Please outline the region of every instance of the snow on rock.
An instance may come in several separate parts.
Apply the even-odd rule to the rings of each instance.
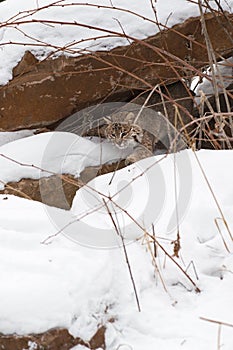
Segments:
[[[1,146],[8,143],[13,141],[19,139],[34,135],[34,130],[20,130],[22,131],[8,132],[0,132],[0,146]]]
[[[84,49],[91,50],[108,50],[114,47],[129,44],[127,39],[117,36],[111,36],[95,41],[85,41],[86,39],[93,38],[97,36],[108,36],[108,33],[100,31],[106,29],[122,34],[122,27],[125,34],[141,39],[157,33],[159,29],[157,24],[150,21],[156,20],[151,4],[150,0],[144,1],[142,6],[141,0],[128,1],[122,0],[115,0],[111,2],[107,0],[98,1],[92,0],[85,4],[80,0],[59,2],[44,0],[22,0],[16,3],[14,0],[8,0],[0,3],[0,22],[2,22],[0,29],[0,39],[1,43],[0,58],[1,63],[0,72],[0,84],[6,84],[12,76],[12,69],[20,60],[26,50],[32,50],[37,57],[45,57],[50,51],[56,51],[58,47],[64,47],[69,43],[69,47],[66,53],[69,54],[80,52]],[[156,11],[157,18],[160,24],[160,29],[163,29],[163,25],[171,26],[185,20],[189,17],[199,15],[198,5],[189,1],[181,0],[170,1],[168,0],[159,0],[154,3]],[[41,21],[53,21],[68,22],[71,24],[63,25],[52,23],[32,23],[33,19]],[[230,0],[221,4],[223,9],[230,11],[233,1]],[[77,25],[76,22],[98,28],[94,30]],[[211,3],[212,8],[216,7],[216,3]],[[16,25],[17,22],[30,22]],[[120,8],[120,10],[112,9],[112,5],[116,8]],[[90,6],[94,4],[101,5],[96,7]],[[100,6],[107,6],[110,8],[104,8]],[[8,24],[13,21],[12,25]]]
[[[233,58],[230,58],[225,60],[218,63],[217,67],[214,67],[214,72],[219,93],[224,91],[223,90],[223,89],[228,87],[232,82],[233,70]],[[213,74],[210,69],[207,72],[208,77],[209,75],[210,81],[205,78],[204,78],[202,83],[198,84],[198,86],[195,92],[197,96],[195,98],[197,103],[199,104],[201,99],[200,95],[202,91],[207,97],[208,97],[214,94],[214,90],[212,78]],[[195,80],[193,84],[194,86],[195,84]]]
[[[44,176],[49,176],[54,173],[69,173],[78,176],[85,167],[93,165],[97,165],[122,158],[128,155],[131,149],[124,150],[120,150],[109,142],[105,141],[101,143],[94,142],[71,133],[61,132],[48,132],[10,142],[0,147],[0,189],[4,188],[4,183],[12,181],[18,181],[23,178],[28,178],[37,179]],[[0,141],[1,143],[1,134]]]

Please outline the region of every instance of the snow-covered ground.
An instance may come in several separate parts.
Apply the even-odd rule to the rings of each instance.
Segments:
[[[216,349],[233,350],[233,327],[222,326],[220,339],[217,339],[219,325],[200,319],[204,318],[233,324],[232,308],[233,300],[233,243],[230,237],[233,233],[233,151],[200,151],[195,154],[186,150],[176,155],[156,156],[141,161],[117,172],[99,177],[77,192],[71,210],[67,211],[46,206],[40,203],[8,195],[0,195],[0,333],[18,333],[41,332],[57,326],[68,328],[71,333],[88,341],[100,325],[107,325],[106,338],[107,350],[178,349],[197,350]],[[30,48],[39,58],[48,53],[50,48],[29,46],[37,40],[60,46],[104,33],[77,26],[30,23],[13,26],[11,17],[16,15],[16,20],[42,19],[85,23],[94,26],[119,31],[141,38],[154,34],[159,29],[156,25],[131,13],[117,10],[78,5],[82,1],[73,1],[73,5],[65,7],[55,6],[43,9],[33,15],[20,12],[43,7],[52,2],[45,0],[23,0],[19,1],[7,0],[0,4],[0,83],[6,83],[11,77],[11,70],[20,59],[25,49]],[[77,176],[84,167],[124,157],[127,153],[123,154],[109,143],[105,142],[98,144],[69,133],[49,133],[32,136],[27,130],[24,134],[0,134],[0,186],[9,181],[17,181],[23,177],[38,178],[49,173],[42,172],[34,166],[58,173],[68,172]],[[157,0],[155,4],[159,21],[170,26],[192,15],[198,15],[198,5],[184,0]],[[88,3],[127,8],[151,19],[155,18],[150,1],[145,1],[105,0]],[[153,255],[153,244],[150,245],[143,231],[129,216],[152,234],[151,224],[154,223],[154,232],[159,243],[172,257],[174,244],[170,244],[177,238],[177,215],[180,220],[179,227],[181,248],[179,253],[180,257],[171,259],[158,247],[156,260]],[[119,38],[106,38],[95,43],[91,41],[72,45],[72,49],[108,49],[127,42]],[[125,238],[126,249],[137,291],[141,313],[138,309],[120,236],[115,232],[114,225],[106,209],[113,211],[113,219]],[[233,1],[221,1],[221,5],[230,11]],[[9,41],[30,43],[26,47],[17,44],[6,45]],[[57,5],[69,4],[69,1],[59,1]],[[188,276],[184,274],[175,262],[187,272]],[[62,227],[64,232],[56,235]],[[195,291],[196,287],[200,289],[200,294]],[[127,212],[123,212],[119,207],[123,207]]]
[[[168,349],[196,349],[197,345],[201,349],[212,348],[216,345],[217,326],[199,318],[202,317],[232,323],[231,305],[233,300],[231,288],[233,277],[233,245],[216,204],[196,159],[201,163],[220,206],[224,213],[229,229],[233,230],[232,207],[232,186],[233,168],[228,166],[233,160],[233,151],[201,151],[194,154],[190,151],[183,151],[176,155],[150,157],[115,173],[99,177],[77,192],[70,212],[45,206],[41,204],[12,196],[1,196],[0,205],[1,279],[2,283],[0,303],[0,331],[6,333],[18,333],[39,332],[57,326],[67,327],[75,335],[87,340],[93,335],[100,324],[107,324],[107,349],[116,349],[121,344],[128,344],[128,348],[139,349],[161,348]],[[101,154],[103,162],[122,156],[111,144],[104,142],[101,146],[88,140],[82,139],[76,135],[61,132],[41,134],[10,142],[0,147],[0,153],[12,159],[1,158],[1,180],[8,181],[28,177],[38,178],[41,174],[31,164],[58,172],[79,173],[85,166],[97,164]],[[175,260],[185,269],[192,263],[187,272],[202,292],[197,294],[193,285],[169,258],[159,249],[156,261],[159,272],[155,269],[146,238],[138,239],[144,234],[114,203],[123,208],[139,223],[151,231],[150,223],[154,222],[156,236],[168,253],[172,254],[172,241],[176,239],[176,226],[171,227],[171,220],[175,207],[174,165],[176,165],[177,199],[179,209],[181,245],[180,258]],[[120,242],[108,214],[101,201],[104,196],[112,195],[113,201],[107,203],[127,243],[126,247],[136,286],[142,311],[138,313],[128,269],[122,247],[115,248]],[[222,349],[232,349],[232,329],[224,328],[221,339]],[[68,224],[68,228],[61,234],[46,240]],[[22,167],[13,160],[29,165]],[[61,151],[57,145],[67,146]],[[81,221],[76,220],[84,215]],[[220,229],[219,234],[216,219]]]
[[[156,262],[159,273],[153,265],[153,260],[146,238],[131,242],[133,237],[124,232],[124,225],[113,216],[121,228],[121,232],[130,240],[126,247],[129,260],[137,290],[141,311],[138,312],[132,285],[122,247],[113,248],[112,242],[106,241],[111,249],[100,249],[99,240],[106,238],[103,232],[111,226],[106,212],[103,208],[97,209],[88,222],[88,215],[71,230],[42,242],[59,231],[59,224],[71,223],[79,213],[80,208],[86,210],[96,204],[86,197],[84,189],[77,193],[71,212],[43,206],[43,204],[11,196],[0,196],[0,270],[1,280],[0,301],[0,331],[6,333],[17,333],[40,332],[56,326],[67,327],[71,333],[86,340],[90,339],[100,324],[107,324],[106,341],[108,349],[118,349],[120,344],[124,344],[124,349],[149,349],[153,348],[166,349],[209,349],[216,348],[218,326],[199,318],[203,317],[232,324],[233,245],[218,209],[201,171],[195,156],[191,151],[183,151],[174,158],[172,154],[165,158],[161,156],[152,157],[121,170],[120,177],[115,176],[109,186],[109,174],[100,177],[89,185],[97,190],[112,194],[127,185],[129,191],[113,200],[119,205],[127,198],[124,208],[137,220],[141,214],[136,211],[139,207],[144,213],[141,218],[142,225],[145,212],[154,211],[155,233],[160,243],[171,256],[174,248],[170,241],[176,240],[176,229],[169,231],[168,227],[174,204],[174,187],[170,186],[173,181],[174,164],[182,163],[182,159],[189,163],[188,173],[177,172],[178,188],[178,207],[185,199],[187,206],[183,213],[183,219],[180,225],[181,248],[179,259],[174,258],[184,270],[189,266],[187,273],[202,292],[196,293],[193,285],[172,261],[159,248]],[[232,203],[233,189],[232,185],[233,169],[230,165],[233,160],[233,151],[200,151],[195,154],[203,167],[231,231],[233,230]],[[150,193],[150,176],[148,172],[131,183],[136,171],[143,171],[160,159],[156,173],[162,172],[160,177],[154,178],[161,202],[156,197],[156,193]],[[223,349],[233,349],[232,328],[223,327],[220,341]],[[89,240],[88,242],[80,230],[83,221],[90,227],[86,230]],[[149,205],[150,195],[154,196],[154,208]],[[188,192],[182,193],[187,183],[192,186]],[[25,139],[26,144],[31,138],[31,149],[33,149],[33,137]],[[21,176],[24,176],[25,169],[21,167]],[[164,196],[160,197],[163,182]],[[143,235],[142,231],[137,233],[138,238]],[[118,236],[112,227],[112,235]],[[103,198],[97,192],[95,197]],[[160,204],[160,212],[155,211]],[[219,223],[220,233],[215,222]],[[65,221],[58,221],[61,216]],[[109,318],[115,321],[108,323]],[[117,217],[121,217],[119,211]]]
[[[25,51],[29,49],[38,57],[44,57],[52,51],[57,51],[59,47],[63,48],[61,52],[68,54],[74,54],[91,50],[108,50],[116,46],[129,44],[127,40],[116,34],[126,34],[131,37],[144,38],[154,34],[166,26],[171,26],[180,22],[189,17],[199,15],[198,3],[185,0],[136,0],[132,1],[122,0],[91,0],[87,2],[80,0],[71,1],[67,0],[54,1],[48,0],[7,0],[0,3],[0,84],[5,84],[12,76],[12,68],[19,62]],[[225,10],[232,12],[233,0],[221,1],[221,7]],[[86,40],[86,39],[102,36],[99,40]],[[209,5],[216,9],[216,4],[213,0]],[[82,23],[94,28],[83,27]],[[37,24],[32,20],[42,21]],[[156,14],[152,9],[153,2]],[[90,5],[100,5],[95,7]]]

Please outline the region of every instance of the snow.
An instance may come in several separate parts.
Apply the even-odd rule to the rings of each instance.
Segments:
[[[72,334],[88,341],[102,324],[106,326],[106,350],[172,349],[203,350],[217,348],[218,325],[201,319],[202,318],[233,324],[232,308],[233,256],[233,243],[231,237],[233,230],[232,201],[233,151],[197,151],[186,150],[174,155],[158,155],[141,161],[116,172],[99,177],[77,192],[70,211],[49,207],[40,203],[9,195],[0,195],[0,332],[21,334],[42,332],[55,327],[67,327]],[[131,150],[120,150],[107,142],[97,143],[70,133],[60,132],[35,135],[28,131],[17,133],[0,133],[0,173],[1,189],[7,181],[17,181],[23,178],[38,178],[56,173],[68,173],[78,176],[85,167],[124,158]],[[76,21],[121,32],[117,17],[127,34],[140,38],[157,33],[157,26],[128,12],[80,5],[79,10],[73,5],[65,7],[55,6],[42,9],[33,15],[19,12],[44,6],[51,1],[8,0],[0,3],[0,36],[1,44],[13,41],[33,43],[33,38],[25,37],[19,28],[32,37],[58,46],[98,35],[102,32],[79,27],[30,23],[17,26],[4,24],[9,18],[19,13],[16,18],[60,20]],[[192,15],[198,15],[198,5],[182,0],[171,1],[157,0],[155,4],[159,21],[170,26]],[[24,51],[32,46],[1,45],[0,52],[0,83],[4,84],[10,79],[12,69],[22,56]],[[145,235],[144,227],[152,234],[152,222],[157,240],[171,257],[173,253],[173,242],[177,237],[177,214],[179,218],[180,257],[172,260],[157,246],[157,258],[153,254],[153,245]],[[111,0],[114,6],[128,9],[154,19],[150,1],[139,1]],[[76,44],[72,46],[76,54],[78,49],[108,49],[128,42],[118,37]],[[231,350],[233,346],[232,327],[222,326],[220,344],[222,350]],[[120,234],[115,233],[114,222],[123,236],[128,259],[135,284],[141,310],[139,313]],[[39,57],[44,57],[52,48],[34,47],[33,52]],[[227,10],[233,3],[223,1],[221,5]],[[188,272],[193,284],[175,263]],[[84,346],[75,346],[74,350],[85,350]],[[106,0],[100,4],[110,6],[111,2]],[[108,210],[112,211],[112,220],[109,216]],[[140,226],[130,219],[130,214]],[[207,184],[200,163],[208,180]],[[61,5],[70,3],[62,0]],[[200,294],[195,291],[196,287],[200,289]],[[75,6],[82,1],[74,1]]]
[[[26,50],[31,50],[38,58],[45,57],[50,53],[67,46],[66,50],[62,49],[62,52],[68,55],[97,50],[108,50],[114,47],[128,44],[128,40],[113,33],[126,34],[133,38],[142,39],[155,34],[159,30],[150,0],[143,1],[143,7],[141,0],[128,1],[122,0],[91,0],[86,4],[80,0],[71,1],[67,0],[56,1],[40,0],[23,0],[16,2],[12,0],[8,0],[0,3],[0,72],[0,84],[6,84],[12,77],[12,69],[20,60]],[[160,28],[173,26],[191,16],[199,16],[198,4],[183,0],[171,1],[167,0],[157,0],[154,4]],[[221,1],[222,8],[231,12],[233,1]],[[104,35],[105,37],[98,40],[90,40],[88,39]],[[45,23],[48,21],[67,22],[62,25],[58,23]],[[95,28],[91,29],[77,24],[84,24]],[[212,9],[216,7],[215,2],[211,2]],[[36,23],[32,20],[43,21],[43,23]],[[95,7],[90,5],[100,5]]]
[[[24,138],[30,136],[32,136],[34,134],[35,130],[20,130],[22,131],[8,132],[0,132],[0,146],[18,139]]]
[[[214,72],[216,80],[216,82],[218,86],[218,91],[221,92],[226,88],[232,83],[233,67],[233,58],[230,58],[219,62],[217,66],[218,67],[214,66]],[[210,79],[211,80],[207,80],[205,77],[202,82],[203,83],[199,83],[195,92],[197,96],[195,98],[197,103],[199,104],[200,102],[201,97],[200,96],[202,91],[208,97],[214,94],[214,90],[212,81],[212,77],[213,75],[210,69],[209,68],[206,72]],[[198,78],[193,81],[193,86],[195,86],[197,82]]]
[[[220,214],[199,167],[196,155],[203,166],[209,181],[223,211],[229,227],[233,229],[232,208],[232,185],[233,168],[228,166],[233,162],[233,151],[200,151],[195,154],[190,151],[182,151],[175,157],[171,155],[159,161],[159,165],[165,186],[161,212],[155,219],[155,232],[159,242],[172,255],[171,241],[176,239],[176,229],[171,232],[166,230],[169,220],[166,213],[172,213],[174,189],[171,185],[174,163],[184,158],[190,162],[192,191],[189,195],[189,203],[180,226],[181,246],[180,259],[175,260],[185,269],[192,261],[195,267],[196,275],[191,265],[187,272],[202,292],[197,294],[195,288],[181,271],[158,248],[158,256],[156,262],[166,288],[166,292],[158,274],[153,266],[152,259],[146,239],[135,241],[132,236],[126,238],[126,248],[142,311],[138,312],[134,294],[123,250],[120,246],[114,249],[113,245],[106,249],[100,249],[98,233],[98,220],[102,230],[111,227],[110,223],[103,224],[103,216],[107,217],[106,211],[96,210],[86,233],[91,241],[87,243],[79,233],[82,222],[76,222],[74,236],[70,237],[70,232],[55,236],[43,243],[47,238],[56,234],[58,230],[56,218],[61,216],[67,219],[68,224],[78,208],[78,203],[83,211],[95,203],[84,199],[84,204],[79,200],[81,191],[77,193],[71,212],[55,208],[51,209],[43,204],[12,196],[0,196],[0,271],[2,286],[0,293],[0,331],[4,333],[18,333],[41,332],[54,327],[67,327],[73,335],[78,336],[87,341],[93,336],[100,324],[107,324],[106,341],[108,349],[115,349],[122,344],[121,348],[146,349],[152,348],[169,349],[203,349],[216,347],[217,325],[199,319],[203,317],[233,323],[231,310],[232,296],[233,246],[223,222],[219,222],[222,234],[231,253],[226,250],[214,221]],[[109,187],[109,173],[95,179],[94,189],[108,192],[107,188],[111,187],[111,194],[120,189],[122,179],[130,186],[131,198],[125,205],[129,214],[133,208],[132,203],[144,203],[143,212],[147,204],[150,174],[145,172],[144,176],[139,177],[139,185],[131,181],[137,171],[143,171],[162,157],[156,156],[139,162],[121,170],[119,177],[115,175]],[[232,330],[224,326],[221,341],[224,349],[231,349],[233,345]],[[38,136],[25,138],[25,143],[31,142],[31,146]],[[183,175],[179,173],[179,189],[182,193]],[[122,205],[120,195],[115,202]],[[132,212],[137,220],[140,213]],[[22,177],[26,168],[21,168]],[[119,227],[125,227],[119,220]],[[141,230],[136,237],[143,235]],[[145,191],[138,191],[141,186]],[[112,234],[116,235],[112,227]],[[107,321],[114,318],[114,322]]]
[[[91,165],[97,165],[117,159],[122,158],[130,154],[131,149],[119,150],[110,143],[105,141],[99,144],[83,138],[71,133],[63,132],[49,132],[41,134],[35,135],[4,144],[0,148],[0,161],[1,177],[0,188],[3,189],[5,183],[12,181],[18,181],[24,178],[28,178],[37,179],[41,176],[50,176],[55,173],[63,174],[68,173],[78,176],[83,169]],[[62,143],[63,147],[59,147]],[[47,170],[43,172],[43,169]]]
[[[150,228],[152,222],[156,225],[157,231],[164,230],[169,234],[176,229],[176,220],[174,220],[175,204],[174,180],[171,176],[171,172],[174,166],[174,156],[166,157],[165,159],[163,155],[150,159],[145,159],[124,169],[118,171],[114,174],[108,174],[103,177],[96,178],[89,183],[87,187],[83,187],[77,193],[74,199],[71,212],[74,216],[73,220],[82,217],[85,211],[91,211],[88,216],[84,217],[82,221],[86,223],[86,228],[78,229],[79,222],[76,226],[78,228],[68,232],[68,236],[82,244],[93,246],[107,247],[119,245],[121,241],[120,236],[117,241],[114,225],[103,202],[105,200],[108,207],[115,213],[114,218],[122,233],[127,241],[134,240],[142,235],[142,231],[141,227]],[[185,192],[184,190],[190,182],[192,178],[192,169],[187,165],[182,171],[178,180],[183,183],[181,188],[179,202],[182,203],[179,209],[180,214],[180,218],[184,215],[183,208],[183,202],[187,206],[191,196],[191,191]],[[182,152],[176,159],[176,165],[180,168],[184,159],[189,164],[189,154]],[[183,178],[188,168],[190,179]],[[137,218],[136,223],[132,221],[131,217]],[[108,201],[109,195],[113,201]],[[121,212],[123,207],[126,212]],[[142,175],[147,168],[145,175]],[[95,216],[98,211],[98,217]]]

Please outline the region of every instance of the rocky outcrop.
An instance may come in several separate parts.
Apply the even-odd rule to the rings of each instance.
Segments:
[[[0,190],[0,194],[4,194],[7,196],[2,198],[6,200],[9,194],[32,200],[43,202],[44,204],[67,210],[69,210],[72,204],[73,199],[77,190],[89,181],[99,175],[114,171],[114,170],[122,168],[125,164],[123,160],[119,163],[107,164],[95,167],[89,167],[85,169],[81,172],[80,177],[77,179],[70,175],[55,175],[37,180],[24,178],[18,182],[10,182],[6,184],[4,190]]]
[[[97,52],[77,57],[67,57],[61,56],[55,59],[49,59],[42,61],[37,61],[28,51],[14,71],[14,78],[6,86],[2,86],[0,90],[0,130],[14,130],[26,128],[44,127],[60,121],[78,110],[101,101],[126,101],[131,97],[134,90],[145,90],[150,89],[156,84],[166,85],[179,80],[183,77],[191,76],[196,74],[195,69],[206,65],[208,61],[208,55],[199,17],[191,18],[184,22],[147,39],[142,41],[135,40],[130,46],[119,47],[107,52]],[[217,55],[227,57],[232,53],[232,27],[233,15],[217,14],[208,14],[205,18],[210,40]]]
[[[0,194],[9,194],[18,196],[24,198],[38,201],[43,202],[48,205],[54,206],[63,209],[70,209],[71,204],[74,196],[76,192],[81,186],[79,181],[75,179],[68,175],[62,177],[58,175],[53,176],[37,180],[24,178],[18,182],[10,182],[5,185],[5,189],[0,191]],[[42,197],[41,193],[41,189],[42,189],[44,196]]]
[[[13,78],[20,76],[31,71],[35,65],[39,62],[36,58],[30,51],[26,51],[23,57],[19,63],[13,69]]]
[[[22,336],[14,334],[10,335],[4,335],[0,334],[0,348],[7,350],[25,350],[30,349],[45,350],[69,350],[76,345],[81,345],[85,346],[89,349],[95,350],[100,348],[105,350],[105,328],[106,327],[102,326],[91,339],[88,343],[79,338],[75,338],[65,329],[61,329],[57,328],[55,329],[49,330],[45,333]]]

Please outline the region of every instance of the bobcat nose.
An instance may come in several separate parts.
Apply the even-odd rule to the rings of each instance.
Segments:
[[[119,141],[117,144],[118,148],[122,148],[120,149],[125,148],[128,146],[128,142],[124,140],[123,141]]]

